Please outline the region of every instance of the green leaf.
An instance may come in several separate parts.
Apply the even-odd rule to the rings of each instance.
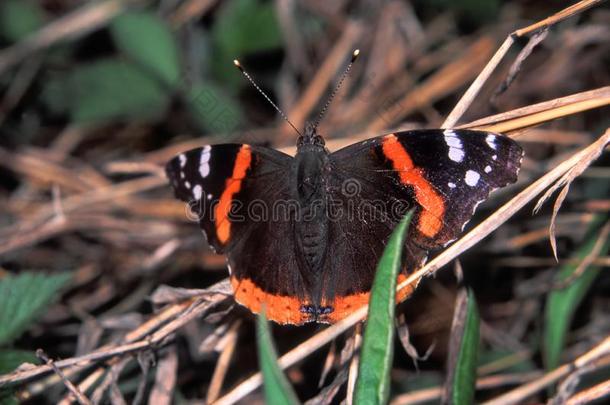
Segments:
[[[123,14],[115,18],[110,25],[110,31],[118,48],[147,70],[153,73],[167,85],[173,88],[178,85],[180,71],[179,66],[179,54],[172,34],[165,22],[152,13],[148,12],[132,11]]]
[[[13,371],[17,368],[24,363],[31,363],[35,364],[39,363],[39,361],[33,352],[21,350],[5,349],[0,349],[0,374],[5,374]]]
[[[243,113],[238,103],[233,99],[222,92],[215,86],[209,83],[196,85],[189,89],[187,94],[188,108],[196,124],[203,130],[207,132],[218,133],[229,133],[238,129],[243,121]]]
[[[409,211],[393,232],[378,265],[371,292],[367,322],[364,334],[357,381],[355,386],[354,403],[359,404],[383,404],[387,402],[389,396],[390,374],[393,356],[394,322],[396,299],[396,286],[406,235],[413,213]]]
[[[66,76],[51,80],[43,91],[42,100],[54,111],[59,112],[67,110],[74,122],[101,122],[120,119],[153,119],[158,117],[163,113],[169,102],[169,97],[154,78],[136,66],[132,64],[113,59],[106,59],[76,68]]]
[[[12,395],[12,391],[8,390],[0,389],[0,405],[19,405],[19,400],[15,397]]]
[[[0,345],[10,343],[30,327],[32,323],[42,315],[52,302],[59,298],[59,291],[70,279],[70,273],[50,275],[26,272],[15,276],[10,275],[0,279]]]
[[[458,405],[462,404],[467,405],[474,403],[476,383],[479,342],[479,330],[480,320],[475,297],[471,290],[464,291],[458,296],[451,333],[452,341],[450,346],[448,363],[450,368],[446,384],[448,392],[449,403]]]
[[[44,24],[45,18],[44,12],[36,2],[25,0],[4,0],[0,2],[0,36],[11,42],[16,42],[39,28]]]
[[[574,280],[568,287],[551,291],[547,296],[545,308],[543,336],[543,350],[546,369],[553,369],[560,365],[560,358],[565,346],[566,338],[576,310],[587,293],[602,268],[596,265],[590,265],[584,271],[581,276]],[[591,224],[589,230],[590,235],[571,257],[573,264],[569,263],[561,267],[557,279],[558,281],[565,280],[571,276],[578,267],[579,263],[592,252],[599,238],[599,227],[601,222],[608,219],[599,214]],[[610,247],[610,240],[606,237],[599,254],[604,255]]]
[[[279,405],[298,404],[299,402],[289,382],[278,366],[278,359],[271,339],[269,326],[264,311],[258,316],[257,327],[257,338],[259,359],[264,385],[265,403],[271,405]]]
[[[242,57],[249,53],[277,48],[282,45],[282,36],[278,21],[275,15],[273,3],[256,0],[237,0],[224,3],[212,28],[212,42],[215,56],[212,60],[212,67],[216,77],[232,83],[241,83],[243,79],[236,71],[232,63],[233,59]]]

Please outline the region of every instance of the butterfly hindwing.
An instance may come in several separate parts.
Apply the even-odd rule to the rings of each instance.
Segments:
[[[394,188],[392,182],[387,182],[385,191],[381,182],[372,183],[357,180],[347,173],[332,169],[328,191],[328,205],[333,204],[337,210],[332,216],[328,230],[329,243],[332,247],[332,254],[328,255],[323,274],[324,306],[332,307],[333,311],[318,321],[336,322],[367,303],[378,263],[393,230],[408,209],[406,202],[410,197],[408,190]],[[428,252],[412,244],[406,244],[403,251],[401,272],[398,278],[399,282],[424,263]],[[402,300],[413,291],[413,289],[404,290],[399,298]]]

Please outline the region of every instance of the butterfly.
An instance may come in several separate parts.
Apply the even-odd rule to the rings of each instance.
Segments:
[[[264,309],[268,318],[282,324],[303,324],[309,322],[335,323],[367,303],[377,264],[394,228],[409,209],[414,208],[414,215],[403,251],[399,282],[425,263],[428,251],[446,246],[458,237],[480,203],[487,199],[491,191],[516,181],[524,151],[515,141],[501,134],[482,131],[443,129],[427,129],[392,133],[355,143],[331,153],[316,127],[330,102],[332,94],[316,123],[307,126],[297,141],[297,151],[294,157],[271,148],[247,144],[227,144],[209,145],[181,153],[166,164],[166,172],[177,198],[189,203],[209,244],[216,252],[225,254],[235,300],[257,314]],[[398,299],[402,301],[414,288],[402,291]],[[246,72],[235,62],[247,78],[260,90]],[[290,122],[268,97],[263,94],[286,120]],[[350,62],[339,85],[349,70]]]

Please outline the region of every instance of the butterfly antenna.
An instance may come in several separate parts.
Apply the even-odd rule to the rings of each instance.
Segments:
[[[325,104],[313,126],[314,130],[316,129],[327,111],[331,103],[338,91],[342,85],[350,70],[353,64],[359,56],[360,51],[361,50],[357,49],[353,51],[351,60],[342,75],[338,83],[335,87],[331,94],[328,98]]]
[[[235,65],[247,79],[256,89],[275,109],[280,115],[295,131],[300,136],[302,136],[300,132],[288,118],[283,112],[270,98],[256,83],[242,66],[239,61],[235,58],[234,63]]]

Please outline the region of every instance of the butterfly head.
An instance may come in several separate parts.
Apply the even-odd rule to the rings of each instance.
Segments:
[[[306,123],[304,134],[298,137],[297,143],[297,147],[301,147],[307,145],[311,145],[321,147],[323,148],[325,146],[325,142],[323,138],[317,133],[317,129],[315,125],[311,123]]]

